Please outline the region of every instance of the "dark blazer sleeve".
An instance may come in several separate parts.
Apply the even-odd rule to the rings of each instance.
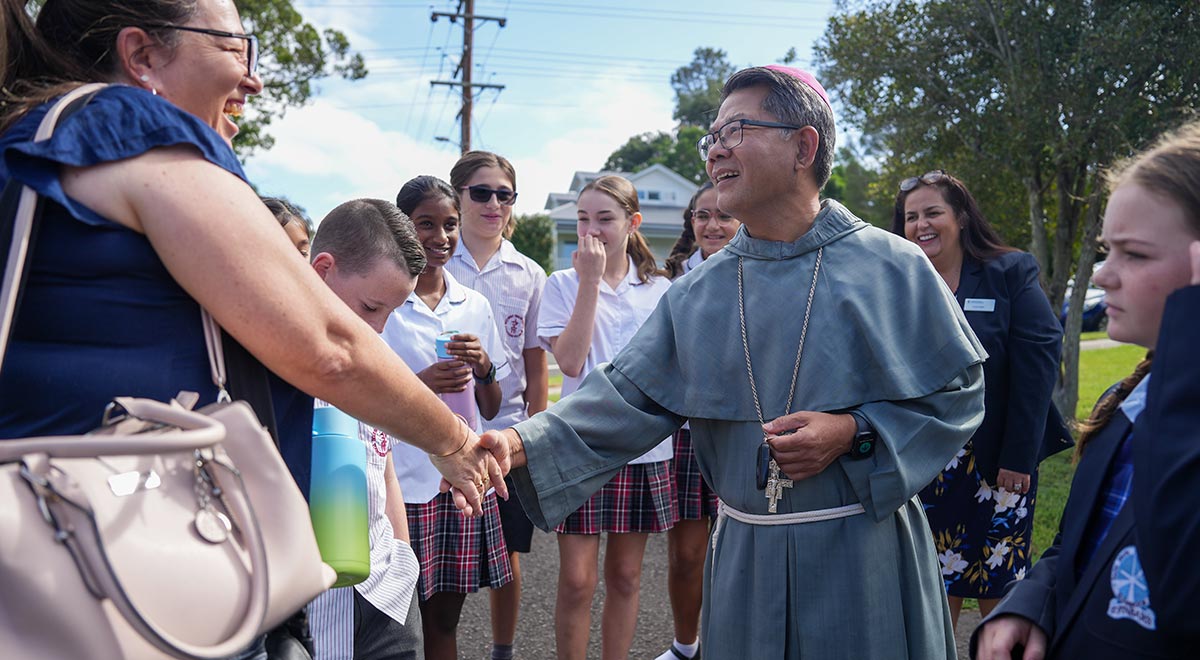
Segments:
[[[1034,471],[1045,431],[1054,387],[1057,380],[1061,352],[1062,330],[1038,281],[1039,268],[1034,257],[1026,253],[1019,253],[1004,273],[1010,299],[1010,325],[1007,350],[1009,366],[1007,418],[999,458],[999,467],[1027,474]]]
[[[979,634],[984,625],[1001,615],[1014,615],[1030,620],[1044,632],[1048,639],[1054,639],[1056,607],[1056,581],[1061,545],[1061,532],[1052,545],[1031,568],[1024,579],[1011,581],[1006,588],[1006,594],[989,615],[983,619],[972,635],[970,642],[970,657],[975,657]]]
[[[1137,547],[1161,630],[1189,638],[1200,637],[1200,618],[1195,615],[1195,600],[1200,591],[1200,570],[1195,563],[1200,542],[1200,353],[1195,342],[1200,321],[1200,286],[1190,286],[1173,293],[1168,299],[1160,329],[1148,389],[1147,406],[1135,423],[1133,449],[1134,471],[1132,495],[1136,524]]]

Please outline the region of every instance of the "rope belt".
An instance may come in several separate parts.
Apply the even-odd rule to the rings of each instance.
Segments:
[[[725,516],[744,523],[754,525],[791,525],[825,521],[857,515],[865,512],[863,505],[858,503],[837,507],[808,511],[779,514],[757,514],[744,512],[727,505],[723,501],[719,503],[718,516]]]

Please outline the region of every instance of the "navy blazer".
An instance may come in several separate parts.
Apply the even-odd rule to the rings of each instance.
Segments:
[[[1194,346],[1195,329],[1200,320],[1200,286],[1192,286],[1175,293],[1168,299],[1149,382],[1147,405],[1132,429],[1133,487],[1129,498],[1091,560],[1082,566],[1078,555],[1087,523],[1104,495],[1101,484],[1121,441],[1132,425],[1119,410],[1089,443],[1078,466],[1056,540],[1023,580],[1011,583],[1007,595],[983,623],[1003,614],[1019,615],[1035,622],[1050,638],[1048,658],[1195,658],[1200,656],[1200,619],[1194,610],[1200,593],[1200,426],[1200,353]],[[970,646],[974,658],[978,629]]]
[[[1015,250],[984,263],[966,257],[962,266],[956,297],[968,322],[989,355],[983,366],[985,382],[985,418],[971,440],[979,472],[994,487],[1001,468],[1031,475],[1042,458],[1073,445],[1070,434],[1051,399],[1058,378],[1062,336],[1062,329],[1038,281],[1039,268],[1033,255]]]

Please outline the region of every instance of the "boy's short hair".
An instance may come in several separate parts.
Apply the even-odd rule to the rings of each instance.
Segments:
[[[358,275],[366,275],[380,258],[388,259],[413,276],[417,276],[425,269],[426,259],[412,223],[404,213],[392,203],[378,199],[363,198],[345,202],[328,213],[319,225],[312,243],[312,255],[328,252],[335,258],[339,268]]]

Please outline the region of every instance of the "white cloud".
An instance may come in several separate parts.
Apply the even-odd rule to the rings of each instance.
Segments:
[[[294,109],[269,127],[277,142],[271,150],[254,156],[246,166],[250,176],[266,194],[282,194],[305,206],[315,221],[344,200],[366,196],[392,199],[403,182],[418,174],[432,174],[445,178],[458,155],[454,147],[404,132],[409,107],[395,104],[410,102],[420,92],[421,81],[372,81],[368,80],[352,85],[338,84],[338,94],[323,96],[304,108]],[[566,100],[550,94],[546,107],[498,104],[482,127],[475,147],[494,150],[513,160],[518,172],[520,194],[517,209],[521,214],[540,211],[549,192],[563,192],[575,171],[599,169],[610,153],[636,133],[671,129],[672,99],[659,86],[605,78],[578,86]]]
[[[339,203],[358,197],[374,197],[392,200],[404,181],[421,174],[446,174],[457,158],[457,154],[432,145],[417,143],[403,133],[384,130],[376,123],[326,100],[318,100],[309,106],[290,112],[285,119],[272,125],[271,131],[277,140],[274,148],[252,158],[247,166],[250,176],[268,194],[286,195],[306,207],[315,222]]]

